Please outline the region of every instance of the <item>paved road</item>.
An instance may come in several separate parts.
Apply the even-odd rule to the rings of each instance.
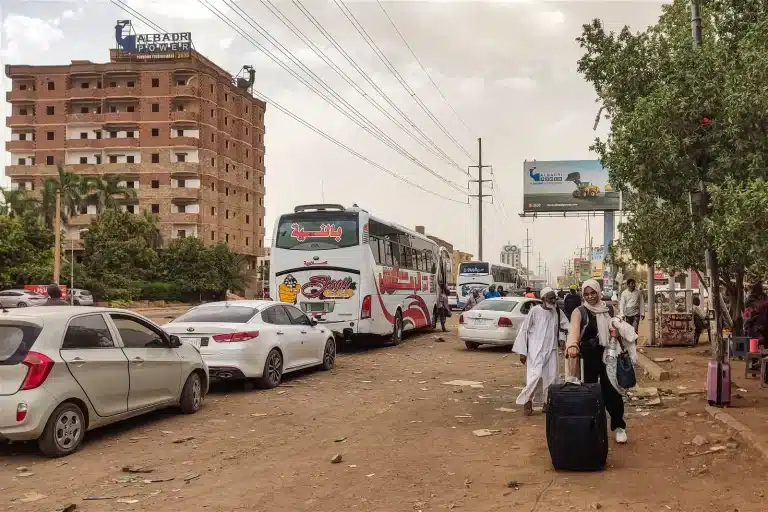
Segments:
[[[149,510],[154,512],[211,511],[364,511],[369,512],[458,510],[480,512],[519,510],[528,512],[594,510],[597,504],[609,511],[703,511],[722,510],[757,511],[765,508],[749,501],[762,486],[768,466],[742,448],[712,455],[690,457],[694,447],[686,444],[697,434],[728,435],[709,422],[700,399],[670,402],[660,410],[628,408],[630,445],[618,447],[611,443],[608,471],[595,474],[561,474],[551,470],[544,438],[543,414],[526,419],[514,401],[525,376],[514,354],[500,350],[467,351],[451,333],[440,343],[430,334],[409,337],[402,346],[369,349],[341,355],[334,372],[303,372],[272,391],[249,391],[217,385],[198,415],[184,416],[171,411],[149,415],[90,433],[82,450],[64,460],[46,460],[37,455],[33,445],[0,447],[0,511],[47,511],[74,502],[78,511]],[[482,389],[460,388],[443,384],[457,378],[484,382]],[[128,464],[148,466],[155,471],[135,477],[120,471]],[[499,430],[489,437],[475,437],[472,432],[483,428]],[[20,479],[19,466],[26,466],[34,475]],[[344,457],[339,465],[329,462],[336,453]],[[519,481],[519,489],[506,488],[509,480]],[[194,438],[176,445],[173,441],[186,437]],[[86,497],[112,498],[85,502]]]

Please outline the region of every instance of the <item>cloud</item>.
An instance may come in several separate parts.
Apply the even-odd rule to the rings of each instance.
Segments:
[[[124,0],[129,6],[147,17],[154,22],[159,23],[152,15],[157,15],[172,19],[199,20],[209,19],[216,16],[207,7],[197,0]],[[231,14],[230,9],[222,0],[208,0],[208,3],[225,14]],[[240,0],[233,0],[233,3],[238,3]]]
[[[565,24],[565,16],[563,12],[559,11],[538,11],[533,14],[534,21],[543,28],[548,29],[557,29]]]
[[[233,37],[226,37],[228,38],[221,39],[219,42],[219,47],[222,49],[229,49],[234,39]]]
[[[524,76],[510,76],[512,77],[507,77],[500,80],[496,81],[496,84],[501,87],[511,88],[517,90],[534,90],[537,86],[537,82],[533,78]]]
[[[64,34],[55,21],[48,21],[38,18],[12,14],[6,17],[3,24],[3,28],[5,36],[5,47],[0,53],[8,60],[15,62],[21,61],[21,47],[28,54],[30,49],[44,52],[50,49],[52,43],[63,38]]]
[[[64,19],[71,19],[75,17],[75,12],[69,9],[66,10],[61,13],[61,18]]]

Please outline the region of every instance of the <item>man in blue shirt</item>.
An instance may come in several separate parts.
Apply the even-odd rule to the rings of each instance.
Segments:
[[[484,295],[485,299],[493,298],[497,298],[501,296],[496,290],[496,285],[492,284]]]

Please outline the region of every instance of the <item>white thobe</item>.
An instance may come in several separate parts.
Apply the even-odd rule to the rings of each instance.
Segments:
[[[558,317],[558,311],[554,308],[546,309],[539,305],[531,309],[520,328],[513,347],[514,352],[527,357],[526,368],[526,385],[518,397],[516,403],[522,405],[533,399],[546,402],[548,385],[556,383],[558,376],[558,345],[559,329],[568,330],[570,325],[567,316],[561,310]]]

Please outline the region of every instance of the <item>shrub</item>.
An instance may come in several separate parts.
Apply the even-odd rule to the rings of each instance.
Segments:
[[[140,297],[146,300],[184,301],[185,295],[176,283],[168,282],[150,282],[145,284],[141,292]]]

